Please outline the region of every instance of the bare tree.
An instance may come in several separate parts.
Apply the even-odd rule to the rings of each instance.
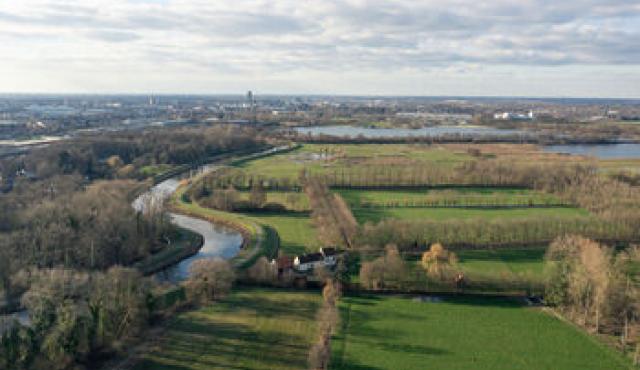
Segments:
[[[256,261],[254,265],[247,269],[247,277],[255,282],[262,283],[266,283],[273,282],[277,276],[276,266],[270,263],[266,257],[262,256]]]
[[[249,200],[250,204],[255,208],[260,208],[263,206],[267,199],[266,193],[259,182],[256,182],[252,184]]]
[[[211,258],[194,261],[190,269],[190,277],[185,284],[188,295],[193,302],[205,303],[221,297],[229,293],[235,278],[235,274],[233,269],[229,262],[219,258]]]
[[[398,288],[402,286],[406,278],[407,271],[406,264],[395,245],[391,244],[386,246],[385,255],[378,258],[372,261],[362,263],[360,271],[360,280],[365,287],[371,289],[378,289],[391,287]]]

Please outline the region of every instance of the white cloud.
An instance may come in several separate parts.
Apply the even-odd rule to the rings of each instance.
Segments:
[[[446,2],[434,0],[330,0],[316,1],[282,0],[23,0],[0,3],[0,91],[163,92],[236,92],[251,88],[266,92],[386,94],[567,95],[583,96],[600,95],[640,97],[640,84],[630,85],[640,79],[640,4],[623,0],[582,0],[559,2],[554,0],[492,1],[455,0]],[[516,80],[514,76],[536,77]]]

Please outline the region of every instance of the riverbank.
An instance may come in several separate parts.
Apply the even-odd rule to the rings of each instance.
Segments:
[[[217,162],[201,165],[195,176],[190,174],[189,179],[177,180],[183,173],[194,170],[194,166],[183,166],[178,169],[174,168],[154,179],[155,191],[151,189],[145,194],[139,194],[139,200],[134,201],[134,207],[140,211],[144,208],[144,197],[148,197],[151,202],[166,202],[169,210],[173,212],[174,224],[176,217],[192,218],[194,222],[201,220],[230,229],[240,234],[242,240],[237,256],[230,257],[236,267],[241,269],[249,267],[262,255],[272,258],[276,256],[279,245],[279,238],[277,233],[274,229],[243,216],[225,212],[208,209],[186,198],[185,193],[194,180],[205,174],[215,171],[225,164],[237,165],[246,161],[294,150],[300,146],[297,144],[289,144],[247,154],[243,152],[232,154],[226,153],[216,157]],[[145,260],[140,262],[141,271],[146,274],[152,274],[175,266],[189,258],[196,256],[206,241],[201,232],[192,228],[188,232],[201,236],[197,241],[193,236],[161,251]],[[188,225],[180,228],[187,232]],[[157,178],[163,178],[163,182],[157,182]]]
[[[168,204],[169,209],[173,212],[205,220],[214,224],[225,226],[236,231],[242,235],[243,242],[239,254],[233,258],[233,262],[236,267],[243,268],[247,268],[262,255],[272,258],[277,254],[278,246],[278,240],[276,230],[270,230],[264,225],[258,223],[248,217],[241,215],[212,209],[203,207],[195,201],[186,199],[185,193],[190,185],[190,183],[183,183],[170,198]]]
[[[178,263],[183,260],[197,254],[204,244],[204,240],[203,236],[185,229],[179,229],[178,234],[178,239],[171,242],[172,243],[160,251],[133,265],[133,267],[138,269],[143,275],[148,276],[163,270]]]

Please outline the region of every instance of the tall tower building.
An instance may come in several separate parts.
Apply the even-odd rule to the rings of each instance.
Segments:
[[[257,120],[257,112],[255,98],[251,90],[250,89],[247,93],[246,97],[249,111],[251,118],[252,123],[255,123]]]

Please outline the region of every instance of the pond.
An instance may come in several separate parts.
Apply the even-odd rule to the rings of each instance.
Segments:
[[[326,135],[342,137],[355,137],[362,136],[366,138],[408,137],[436,137],[446,135],[477,136],[501,136],[520,135],[527,136],[531,134],[521,130],[507,129],[499,129],[481,126],[433,126],[416,129],[402,128],[372,128],[352,126],[336,125],[330,126],[294,127],[299,134],[310,135]]]
[[[544,151],[549,152],[561,153],[577,155],[591,156],[600,159],[627,159],[640,158],[640,143],[621,143],[617,144],[586,144],[576,145],[572,144],[568,145],[551,145],[543,147]]]

